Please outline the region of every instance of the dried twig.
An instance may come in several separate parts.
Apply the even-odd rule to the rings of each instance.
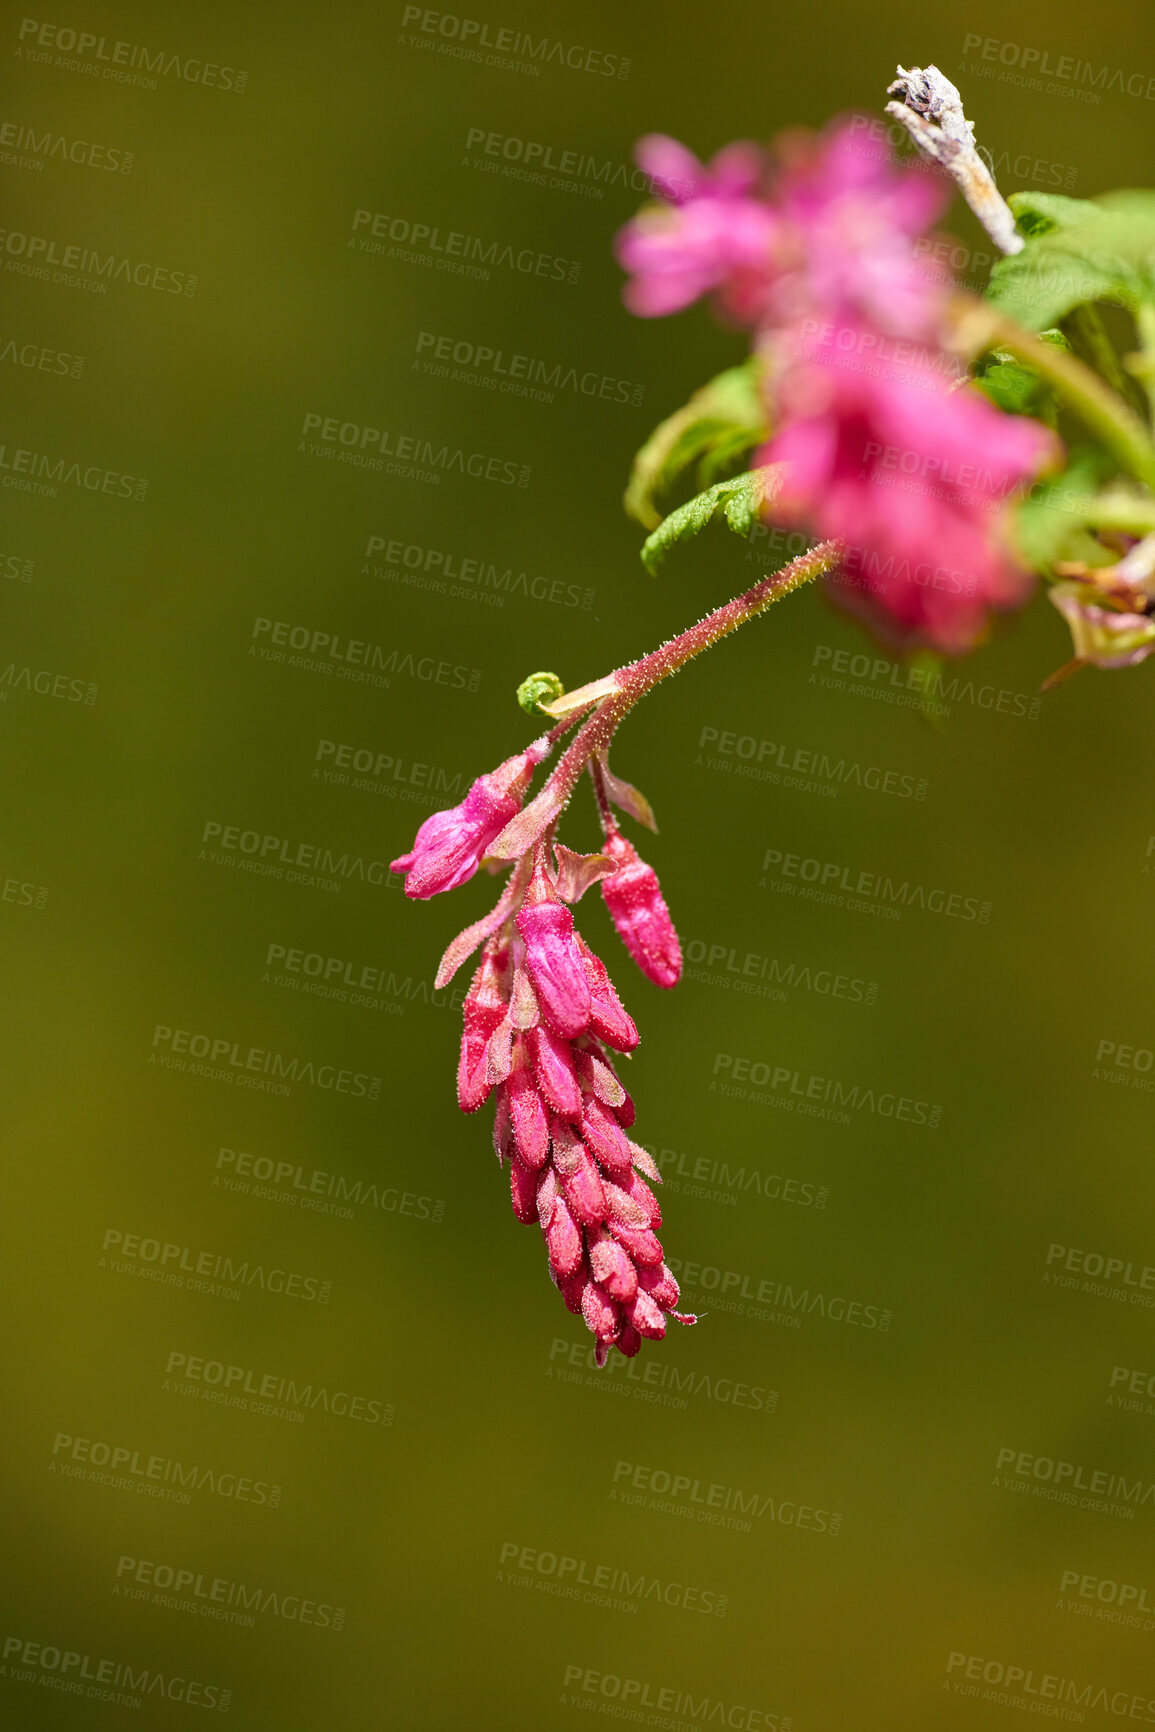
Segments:
[[[902,99],[889,102],[886,110],[906,128],[918,149],[950,174],[984,229],[1005,255],[1019,252],[1025,243],[1015,228],[1015,219],[974,143],[973,123],[966,119],[959,90],[932,64],[926,68],[896,69],[899,75],[887,93]]]

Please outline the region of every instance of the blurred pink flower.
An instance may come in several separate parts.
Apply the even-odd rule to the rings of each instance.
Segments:
[[[627,289],[627,304],[647,315],[673,310],[710,288],[757,327],[772,438],[756,462],[784,465],[783,482],[768,514],[846,544],[848,557],[828,591],[894,647],[961,655],[984,637],[992,611],[1019,607],[1031,594],[1032,578],[1019,566],[1005,532],[1005,507],[1057,452],[1057,442],[1041,424],[1003,413],[963,383],[962,367],[944,343],[948,273],[929,273],[919,265],[916,243],[942,212],[949,196],[945,180],[922,165],[899,166],[862,116],[837,122],[822,135],[787,133],[778,141],[779,166],[765,197],[753,196],[754,170],[724,182],[700,166],[672,140],[642,141],[648,156],[691,189],[666,215],[645,212],[619,238],[619,259],[637,278]]]
[[[953,389],[941,357],[915,344],[897,344],[860,321],[831,325],[809,320],[779,344],[778,400],[781,427],[757,460],[786,466],[774,516],[847,544],[842,576],[829,587],[833,598],[860,615],[892,646],[905,650],[923,646],[946,655],[962,655],[985,635],[990,611],[1019,607],[1030,595],[1034,579],[1020,567],[1003,535],[1000,517],[1057,449],[1052,434],[1038,422],[1002,413],[966,384]]]
[[[942,297],[941,285],[920,268],[912,245],[943,212],[951,194],[944,179],[923,165],[896,166],[887,148],[869,141],[869,123],[863,115],[836,122],[823,135],[793,134],[785,141],[787,161],[774,187],[774,203],[780,219],[779,273],[769,313],[774,324],[789,323],[812,312],[826,319],[856,312],[883,331],[921,340],[932,336]]]
[[[681,310],[707,292],[718,290],[724,310],[741,322],[751,322],[761,311],[771,264],[770,253],[778,222],[766,202],[751,195],[763,173],[763,156],[753,144],[734,144],[719,153],[707,169],[677,141],[655,133],[640,140],[635,156],[668,204],[647,207],[618,234],[618,262],[635,277],[625,290],[626,305],[637,314],[650,318]]]

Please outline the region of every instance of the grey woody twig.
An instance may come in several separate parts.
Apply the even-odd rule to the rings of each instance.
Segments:
[[[888,102],[887,111],[905,127],[919,150],[949,173],[985,230],[1004,254],[1015,254],[1023,248],[1023,239],[1015,230],[1015,219],[975,145],[973,123],[966,119],[959,90],[932,64],[926,68],[896,69],[899,76],[889,87],[888,94],[900,99]]]

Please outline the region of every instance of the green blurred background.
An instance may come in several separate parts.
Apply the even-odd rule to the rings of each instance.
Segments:
[[[649,579],[618,501],[631,454],[653,422],[743,350],[702,311],[647,324],[623,312],[611,237],[639,203],[623,172],[638,134],[665,129],[699,150],[882,102],[895,65],[937,61],[958,83],[1004,183],[1086,193],[1153,180],[1155,31],[1133,7],[883,7],[520,6],[457,14],[363,5],[239,8],[212,3],[85,7],[6,22],[2,662],[7,1183],[9,1553],[0,1718],[11,1727],[174,1726],[221,1711],[249,1729],[581,1727],[588,1711],[638,1724],[837,1732],[1014,1725],[1016,1712],[1155,1722],[1154,1337],[1150,950],[1155,818],[1144,760],[1151,673],[1085,674],[1022,715],[1068,648],[1060,619],[1041,602],[971,661],[937,728],[900,702],[877,650],[806,591],[654,695],[624,731],[615,767],[646,790],[663,824],[651,856],[699,976],[664,996],[631,971],[599,904],[581,913],[644,1035],[630,1071],[639,1131],[667,1167],[664,1241],[705,1321],[599,1375],[547,1278],[541,1242],[514,1224],[483,1116],[461,1119],[452,1096],[458,1013],[427,987],[447,938],[487,906],[489,882],[413,906],[380,873],[432,808],[528,737],[512,688],[538,666],[577,684],[656,644],[758,576],[765,552],[713,534]],[[990,903],[984,923],[906,907],[899,922],[778,892],[768,849]],[[630,388],[535,402],[423,369],[422,334],[562,363]],[[935,1127],[855,1109],[846,1124],[792,1113],[788,1083],[759,1100],[713,1088],[745,1060],[941,1107]],[[843,784],[833,796],[733,773],[764,740],[927,782],[922,800]],[[425,479],[337,462],[316,430],[327,417],[486,460]],[[168,1030],[300,1061],[288,1095],[197,1074]],[[428,244],[368,252],[355,212],[499,245],[487,278],[437,268]],[[393,656],[387,686],[272,657],[276,622]],[[998,81],[1028,47],[1124,73],[1096,104]],[[345,869],[321,884],[244,870],[240,831],[329,852]],[[383,971],[367,1004],[312,994],[275,959],[294,952]],[[577,155],[562,186],[499,172],[530,143]],[[490,65],[481,29],[548,39],[552,60]],[[734,990],[747,955],[779,965],[776,995]],[[18,450],[66,461],[54,493],[15,486],[37,467]],[[841,651],[872,658],[864,680],[822,685]],[[1044,1494],[1124,1478],[1098,1509]],[[761,1283],[811,1297],[744,1315]],[[577,803],[566,839],[591,845],[594,814]],[[415,564],[475,580],[406,584]],[[878,990],[824,994],[827,969]]]

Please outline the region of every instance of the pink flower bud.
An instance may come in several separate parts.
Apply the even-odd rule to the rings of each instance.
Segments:
[[[581,1315],[583,1295],[589,1280],[589,1273],[583,1262],[571,1276],[559,1276],[551,1266],[550,1273],[568,1309],[572,1314]]]
[[[640,1288],[632,1301],[626,1305],[626,1318],[641,1335],[650,1339],[662,1339],[666,1331],[666,1318],[661,1308],[650,1295]]]
[[[574,925],[572,912],[560,902],[543,900],[531,904],[528,900],[517,915],[517,926],[526,945],[527,968],[538,999],[543,1018],[555,1035],[568,1039],[582,1032],[590,1020],[591,995],[579,950],[573,934]]]
[[[528,1066],[528,1056],[519,1040],[515,1049],[514,1067],[506,1084],[513,1135],[519,1155],[526,1165],[535,1171],[543,1166],[548,1155],[549,1137],[546,1112]]]
[[[554,1206],[552,1217],[546,1235],[550,1265],[559,1277],[572,1276],[581,1267],[583,1256],[583,1243],[581,1233],[565,1201],[559,1197]]]
[[[547,1232],[559,1195],[556,1174],[551,1166],[547,1166],[539,1176],[537,1194],[538,1219],[543,1233]]]
[[[488,1077],[486,1047],[491,1036],[505,1016],[503,986],[508,956],[507,950],[491,941],[486,947],[463,1004],[463,1031],[457,1078],[458,1101],[462,1111],[469,1113],[477,1110],[488,1097],[492,1085]]]
[[[633,846],[618,830],[607,834],[604,851],[617,862],[617,871],[601,881],[601,893],[619,935],[636,964],[653,983],[662,988],[672,988],[681,978],[682,959],[679,941],[655,871],[640,858]]]
[[[638,1268],[640,1280],[645,1267],[657,1268],[662,1265],[662,1247],[655,1234],[647,1228],[626,1225],[612,1217],[607,1222],[608,1228],[614,1237],[627,1251]]]
[[[593,1280],[586,1284],[582,1297],[582,1313],[588,1326],[601,1343],[611,1344],[620,1330],[620,1315],[613,1301]]]
[[[656,1266],[638,1267],[639,1286],[663,1309],[669,1310],[678,1303],[679,1295],[678,1283],[663,1262]]]
[[[405,894],[419,900],[460,886],[475,874],[488,846],[520,808],[521,800],[534,764],[544,755],[538,744],[506,761],[496,770],[476,779],[460,805],[433,814],[420,826],[411,851],[391,863],[391,870],[406,874]]]
[[[613,1238],[606,1235],[591,1246],[589,1255],[591,1271],[595,1281],[616,1301],[625,1302],[632,1301],[638,1290],[637,1273],[628,1252]]]
[[[590,1006],[588,1025],[596,1036],[618,1051],[630,1051],[637,1046],[639,1037],[636,1027],[621,1003],[603,963],[580,939],[582,961],[590,993]]]
[[[654,1194],[639,1174],[631,1169],[628,1180],[624,1182],[624,1187],[631,1199],[643,1212],[646,1218],[646,1224],[651,1228],[658,1227],[663,1223],[660,1207]]]
[[[563,1118],[577,1119],[581,1112],[581,1094],[574,1068],[573,1057],[569,1043],[553,1035],[543,1023],[530,1030],[527,1038],[539,1089],[551,1108]]]
[[[524,1224],[531,1224],[537,1220],[536,1182],[534,1173],[515,1156],[511,1162],[511,1196],[513,1211],[518,1221]]]
[[[620,1128],[602,1103],[592,1096],[587,1098],[581,1124],[582,1137],[587,1147],[610,1176],[627,1188],[633,1170],[629,1143]]]
[[[606,1178],[601,1182],[606,1208],[606,1215],[612,1227],[616,1223],[624,1227],[646,1229],[649,1225],[646,1211],[624,1190]]]
[[[493,1146],[500,1162],[515,1157],[516,1147],[513,1138],[508,1100],[505,1091],[501,1090],[498,1095],[493,1130]]]
[[[603,1185],[593,1160],[579,1144],[580,1156],[570,1172],[561,1176],[561,1187],[564,1198],[576,1219],[589,1228],[598,1226],[607,1215],[607,1204]]]
[[[638,1332],[631,1324],[623,1321],[618,1338],[614,1345],[627,1359],[636,1356],[641,1346],[641,1337]]]

